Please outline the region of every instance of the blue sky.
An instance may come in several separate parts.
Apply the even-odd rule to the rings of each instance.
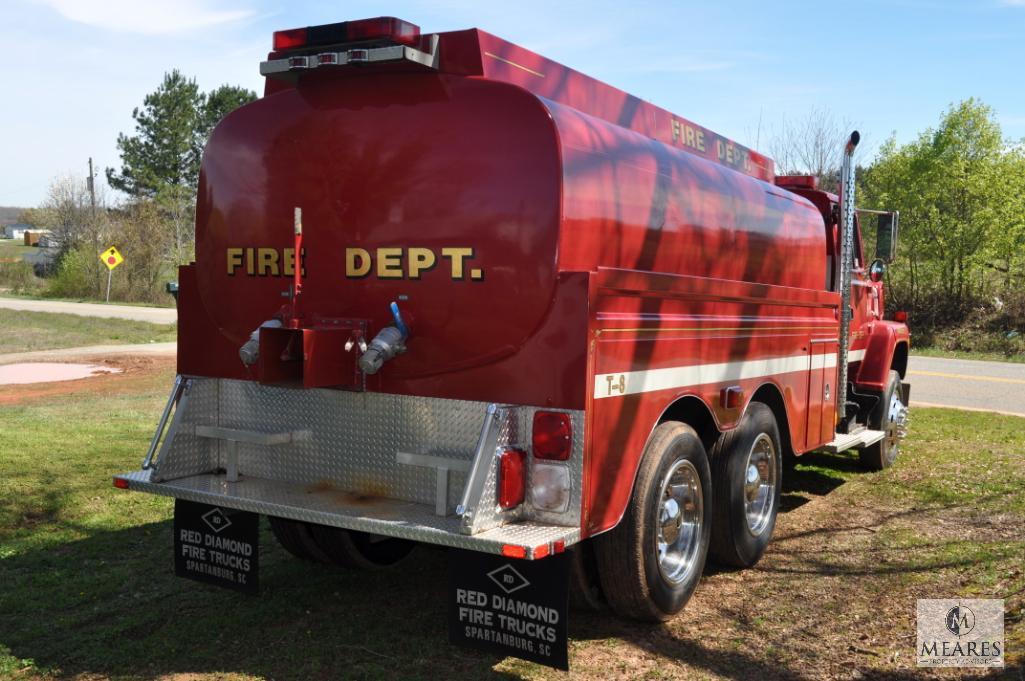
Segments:
[[[100,168],[119,164],[115,143],[118,132],[132,130],[131,112],[171,68],[179,68],[207,90],[227,82],[262,91],[257,63],[267,55],[273,30],[386,14],[408,19],[427,32],[479,27],[596,77],[752,147],[763,149],[782,120],[802,117],[815,107],[828,109],[859,127],[870,151],[893,131],[904,142],[935,123],[948,104],[974,95],[995,108],[1006,137],[1025,138],[1025,0],[873,0],[838,3],[794,1],[591,2],[458,2],[454,0],[377,2],[272,2],[261,0],[4,0],[0,13],[0,41],[8,58],[0,106],[0,205],[35,205],[42,200],[51,179],[65,173],[85,174],[89,155]]]

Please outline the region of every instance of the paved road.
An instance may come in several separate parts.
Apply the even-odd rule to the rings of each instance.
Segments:
[[[1025,416],[1025,364],[913,356],[910,358],[908,379],[911,383],[911,406],[943,406],[974,410],[993,411]]]
[[[168,355],[173,356],[176,352],[176,342],[170,342],[158,343],[109,345],[102,345],[35,351],[0,354],[0,365],[24,362],[34,362],[52,360],[65,360],[69,358],[82,358],[95,356],[138,355]]]
[[[171,324],[176,322],[177,318],[176,308],[168,308],[82,303],[0,297],[0,308],[30,311],[72,314],[82,316],[126,319],[161,324]]]

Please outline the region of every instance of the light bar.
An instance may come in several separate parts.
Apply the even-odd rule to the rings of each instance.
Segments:
[[[379,17],[368,19],[277,31],[273,35],[273,50],[281,51],[347,43],[384,40],[403,45],[416,46],[420,39],[420,27],[412,23],[392,17]]]

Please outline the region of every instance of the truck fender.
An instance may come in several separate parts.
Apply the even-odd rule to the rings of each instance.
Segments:
[[[898,345],[902,344],[906,345],[908,335],[906,326],[897,322],[881,321],[871,325],[865,355],[860,364],[859,370],[854,382],[859,389],[881,392],[886,388],[889,372],[893,366],[894,357]]]

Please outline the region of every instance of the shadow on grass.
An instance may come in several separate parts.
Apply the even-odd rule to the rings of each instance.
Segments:
[[[15,658],[32,660],[39,669],[65,676],[98,674],[134,678],[156,678],[172,674],[244,674],[277,679],[422,678],[515,678],[491,670],[502,658],[448,645],[445,606],[446,564],[443,550],[420,549],[400,570],[373,573],[349,571],[295,560],[278,547],[265,527],[261,531],[261,595],[248,596],[174,577],[170,521],[111,532],[99,532],[79,541],[45,545],[0,559],[0,647],[6,646]]]

